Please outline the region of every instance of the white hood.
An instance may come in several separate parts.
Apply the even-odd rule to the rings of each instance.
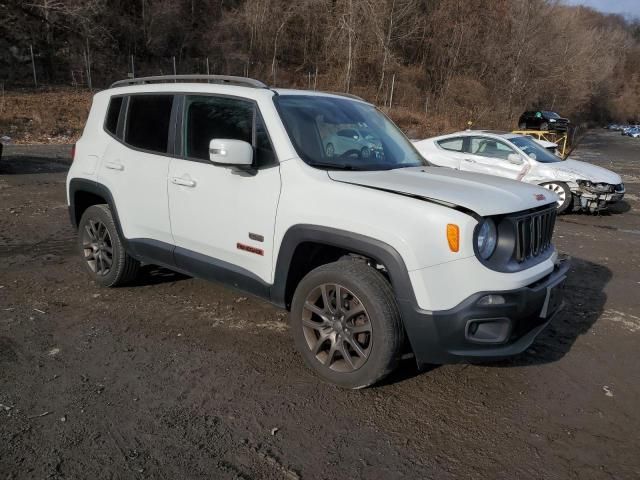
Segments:
[[[622,183],[621,177],[616,173],[601,167],[580,161],[568,159],[564,161],[550,164],[542,164],[543,166],[551,168],[555,172],[561,173],[572,180],[588,180],[595,183],[606,183],[616,185]]]
[[[537,186],[489,175],[462,172],[440,167],[413,167],[382,171],[329,171],[328,174],[333,180],[427,198],[466,208],[482,216],[511,213],[538,207],[556,202],[556,196],[548,190]]]

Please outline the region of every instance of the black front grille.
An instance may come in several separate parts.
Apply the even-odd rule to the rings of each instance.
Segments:
[[[553,234],[556,217],[556,209],[554,204],[553,208],[524,215],[515,219],[516,231],[516,239],[515,258],[517,262],[521,263],[530,258],[536,257],[542,254],[550,247]]]

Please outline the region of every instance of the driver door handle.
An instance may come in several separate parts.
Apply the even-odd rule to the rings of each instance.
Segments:
[[[193,180],[183,178],[179,177],[173,177],[172,176],[171,181],[173,184],[192,188],[196,186],[196,182]]]
[[[476,163],[476,161],[472,159],[466,158],[463,160],[466,162],[472,163]]]

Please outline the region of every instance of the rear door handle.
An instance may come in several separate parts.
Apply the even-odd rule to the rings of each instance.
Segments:
[[[119,171],[123,171],[124,169],[124,165],[114,162],[107,162],[105,165],[106,168]]]
[[[178,185],[182,186],[191,187],[192,188],[196,186],[196,182],[193,180],[183,178],[179,177],[172,177],[171,180],[172,183]]]

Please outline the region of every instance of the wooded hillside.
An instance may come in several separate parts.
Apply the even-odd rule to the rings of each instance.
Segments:
[[[226,0],[12,0],[0,3],[0,81],[8,89],[33,86],[31,46],[39,85],[76,85],[98,89],[133,72],[136,76],[174,73],[174,60],[177,73],[206,73],[214,73],[251,76],[280,87],[290,86],[357,93],[381,106],[393,104],[394,115],[408,128],[439,130],[462,127],[470,119],[477,126],[512,126],[524,109],[532,107],[556,110],[576,120],[628,120],[640,118],[640,24],[582,7],[570,7],[548,0],[300,0]]]

